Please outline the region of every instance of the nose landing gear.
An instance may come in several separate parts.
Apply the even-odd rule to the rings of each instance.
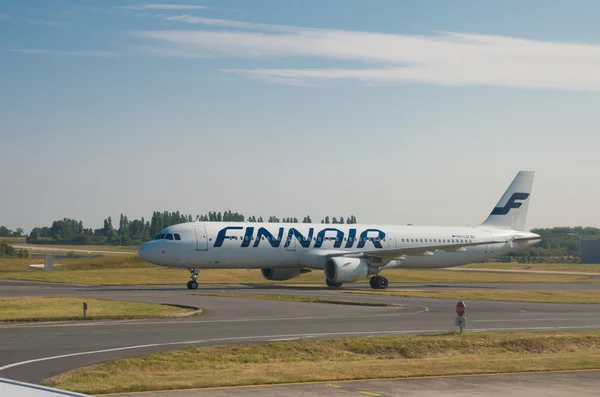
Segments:
[[[198,284],[197,279],[200,269],[198,269],[194,267],[195,268],[190,268],[189,270],[191,274],[191,279],[187,284],[187,288],[193,290],[197,289],[198,288]]]

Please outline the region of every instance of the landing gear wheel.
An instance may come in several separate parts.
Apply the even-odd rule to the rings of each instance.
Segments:
[[[191,276],[191,282],[190,280],[187,284],[187,288],[190,289],[197,289],[198,287],[197,279],[200,269],[198,269],[194,267],[189,269]]]
[[[375,276],[370,279],[370,286],[374,289],[386,289],[388,286],[388,282],[387,278],[380,276]]]
[[[344,284],[342,283],[336,283],[329,280],[327,278],[326,281],[327,286],[337,288],[341,287]]]
[[[379,277],[377,281],[378,290],[379,289],[386,289],[388,286],[388,282],[387,278],[383,277]]]
[[[377,289],[377,287],[376,282],[378,277],[376,276],[372,276],[374,277],[371,277],[369,282],[371,287],[371,288],[376,289]]]

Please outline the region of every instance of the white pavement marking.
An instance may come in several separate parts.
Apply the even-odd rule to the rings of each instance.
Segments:
[[[355,314],[322,317],[309,316],[311,317],[262,317],[252,318],[212,320],[166,321],[123,320],[91,322],[65,323],[21,324],[12,324],[0,325],[0,329],[15,328],[34,328],[57,327],[73,327],[90,326],[121,325],[125,324],[130,325],[162,325],[185,324],[208,323],[252,322],[277,321],[282,320],[291,321],[304,320],[327,319],[352,318],[358,317],[362,318],[381,317],[389,317],[405,315],[411,315],[424,313],[429,311],[429,307],[419,307],[422,309],[416,312],[376,314],[375,315]]]
[[[580,317],[582,318],[574,317],[567,317],[565,318],[531,318],[509,319],[496,319],[474,320],[470,320],[473,322],[505,322],[528,321],[571,321],[575,320],[582,321],[589,321],[600,320],[600,318],[596,317]]]
[[[263,340],[287,338],[303,338],[336,337],[366,335],[378,335],[382,334],[386,335],[401,334],[430,333],[448,332],[448,329],[428,329],[424,330],[390,331],[373,331],[351,332],[297,334],[258,336],[236,337],[209,339],[190,341],[174,342],[139,345],[108,349],[67,354],[40,358],[23,361],[10,364],[0,367],[0,371],[28,364],[65,358],[87,355],[154,347],[180,345],[187,345],[231,341],[258,340]],[[470,330],[473,332],[487,332],[510,331],[552,330],[567,329],[580,329],[597,328],[594,326],[578,326],[574,327],[529,327],[521,328],[517,327],[511,328],[498,328],[476,329]]]

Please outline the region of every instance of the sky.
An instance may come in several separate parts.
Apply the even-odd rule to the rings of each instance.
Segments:
[[[83,220],[84,227],[100,228],[105,217],[149,218],[154,210],[196,214],[228,210],[248,215],[303,218],[308,213],[316,222],[325,216],[356,216],[360,223],[444,225],[476,225],[484,220],[520,169],[536,171],[526,228],[566,225],[600,226],[600,23],[600,1],[505,0],[501,1],[389,0],[182,0],[147,2],[140,0],[0,0],[0,168],[3,174],[0,198],[0,225],[28,230],[65,217]]]

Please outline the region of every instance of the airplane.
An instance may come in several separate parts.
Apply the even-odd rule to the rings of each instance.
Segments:
[[[323,270],[327,287],[338,288],[347,283],[354,283],[369,278],[372,289],[386,289],[389,281],[379,273],[385,270],[396,268],[443,268],[478,262],[523,249],[540,241],[541,237],[524,229],[534,176],[534,171],[520,171],[485,221],[475,227],[455,226],[374,225],[348,224],[310,224],[227,222],[191,222],[170,226],[161,230],[154,239],[144,243],[139,250],[139,256],[149,262],[160,266],[188,268],[192,278],[187,284],[188,289],[197,289],[199,269],[260,269],[265,279],[275,281],[290,280],[312,270]]]

